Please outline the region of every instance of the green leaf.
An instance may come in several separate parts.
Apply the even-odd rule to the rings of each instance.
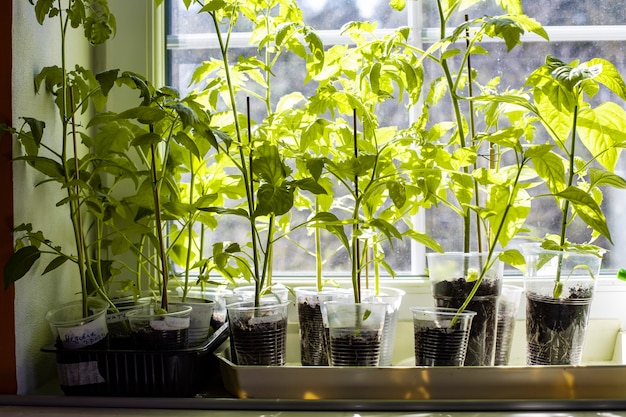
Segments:
[[[115,69],[114,70],[110,70],[100,73],[96,74],[96,79],[100,85],[101,90],[103,95],[107,96],[109,92],[113,87],[118,76],[119,70]]]
[[[577,131],[583,144],[602,166],[611,172],[615,169],[621,149],[615,147],[616,141],[625,142],[622,138],[623,133],[626,129],[626,111],[614,102],[606,102],[601,104],[594,109],[584,109],[579,112],[578,119],[578,127]]]
[[[322,158],[311,158],[306,160],[306,165],[307,169],[314,179],[317,181],[320,179],[323,169],[325,165],[325,160]]]
[[[227,5],[226,1],[222,0],[211,0],[203,6],[200,10],[200,12],[214,12],[219,10],[223,8]]]
[[[317,181],[312,178],[305,178],[294,181],[294,185],[301,189],[308,191],[316,195],[327,194],[326,189],[320,185]]]
[[[499,255],[499,259],[505,263],[519,270],[523,273],[527,272],[526,271],[526,265],[524,256],[516,249],[511,249],[503,252]]]
[[[4,281],[5,289],[22,277],[30,270],[36,261],[40,258],[41,254],[40,250],[34,246],[25,246],[14,252],[5,265],[4,270]]]
[[[442,253],[443,249],[432,237],[427,234],[418,232],[413,230],[409,230],[405,232],[404,231],[404,235],[421,244],[437,252]]]
[[[294,32],[294,30],[299,25],[295,22],[287,22],[278,26],[275,30],[275,43],[277,46],[281,46],[288,35]]]
[[[64,264],[68,259],[67,256],[57,256],[48,264],[42,274],[43,275],[47,274],[47,273],[52,271]]]
[[[474,193],[474,183],[471,177],[467,175],[459,174],[452,174],[451,177],[452,181],[451,188],[458,201],[462,206],[470,204],[472,200]]]
[[[622,189],[626,188],[626,180],[620,176],[616,174],[597,168],[590,168],[589,173],[591,185],[592,187],[605,186],[609,186]]]
[[[461,49],[454,48],[453,49],[449,49],[444,52],[441,57],[442,60],[446,59],[450,59],[454,57],[462,54],[460,50]]]
[[[45,91],[52,93],[54,92],[56,86],[61,86],[63,82],[64,76],[62,68],[55,66],[50,66],[48,67],[44,67],[35,78],[35,92],[39,92],[41,87],[41,83],[45,81]]]
[[[122,112],[118,116],[119,119],[135,119],[141,123],[148,124],[154,124],[162,120],[168,116],[167,112],[159,108],[143,106],[139,106]]]
[[[63,166],[57,162],[51,159],[43,157],[35,156],[24,156],[15,158],[17,160],[22,160],[27,162],[31,166],[38,171],[42,173],[48,177],[56,179],[63,183],[64,179],[64,173]]]
[[[521,2],[521,0],[497,0],[497,3],[505,10],[509,13],[511,14],[518,15],[523,13]]]
[[[398,181],[387,181],[386,185],[389,192],[389,196],[397,208],[402,208],[405,204],[407,199],[407,195],[406,188],[402,182]]]
[[[253,151],[254,158],[252,164],[254,174],[255,173],[266,182],[274,186],[278,186],[282,184],[285,178],[286,170],[281,159],[277,146],[273,145],[265,144],[258,147]]]
[[[542,118],[542,121],[550,127],[547,130],[558,146],[563,147],[570,134],[573,117],[573,110],[577,102],[576,98],[571,91],[564,87],[559,83],[545,76],[543,77],[529,77],[529,80],[534,80],[535,83],[546,82],[542,86],[534,89],[533,94],[535,105]]]
[[[305,29],[305,39],[308,43],[311,54],[307,59],[307,75],[305,79],[305,83],[311,80],[315,76],[322,72],[324,68],[325,56],[325,49],[322,40],[316,32],[307,27]]]
[[[393,238],[401,240],[403,235],[397,230],[397,228],[390,223],[385,220],[378,218],[376,218],[369,221],[369,225],[370,225],[378,230],[383,233],[389,242],[393,242]]]
[[[599,66],[601,69],[600,73],[596,75],[594,79],[605,86],[617,95],[624,100],[626,100],[626,84],[617,68],[610,62],[604,59],[598,58],[593,58],[586,63],[589,67]]]
[[[171,106],[176,112],[181,120],[183,124],[183,128],[191,127],[195,126],[199,123],[199,119],[197,115],[190,107],[185,105],[181,103],[176,103]]]
[[[403,11],[406,6],[406,0],[390,0],[390,5],[394,10]]]
[[[158,134],[149,132],[136,137],[132,140],[131,144],[134,146],[152,145],[161,142],[162,139]]]
[[[245,218],[249,218],[248,214],[245,210],[240,208],[236,209],[232,209],[220,207],[197,207],[198,210],[210,213],[225,214],[240,216]]]
[[[509,186],[491,186],[489,197],[487,204],[487,209],[491,210],[497,215],[489,217],[489,223],[493,231],[500,229],[498,241],[502,247],[506,247],[511,240],[517,235],[523,226],[528,215],[531,209],[531,197],[523,190],[509,190]],[[512,197],[514,198],[507,209],[507,204]],[[511,196],[512,191],[515,195]]]
[[[257,206],[254,212],[254,216],[262,216],[272,214],[278,216],[286,213],[293,207],[294,197],[293,188],[288,187],[286,183],[280,186],[274,186],[273,184],[265,183],[260,186],[257,192]]]
[[[175,141],[181,145],[197,158],[199,159],[201,158],[200,151],[197,145],[193,139],[185,132],[179,131],[174,137]]]
[[[521,43],[521,37],[524,33],[524,29],[519,25],[517,21],[508,16],[504,17],[489,17],[485,18],[485,33],[489,36],[493,38],[497,37],[502,38],[507,46],[507,51],[509,52],[517,45]]]
[[[553,152],[548,152],[546,153],[540,152],[538,153],[532,153],[529,155],[537,173],[544,181],[549,190],[554,193],[558,192],[566,187],[565,174],[565,166],[564,161],[560,156]]]
[[[310,227],[316,227],[323,228],[331,233],[336,236],[346,249],[346,250],[350,251],[350,243],[348,237],[345,232],[343,224],[337,217],[337,216],[329,212],[320,212],[306,222]]]
[[[44,21],[46,17],[53,10],[58,10],[52,6],[57,2],[54,0],[37,0],[37,2],[35,5],[35,11],[37,22],[41,25]],[[32,5],[32,0],[31,3]]]
[[[294,92],[281,96],[276,107],[276,113],[290,110],[296,107],[300,103],[306,101],[304,95],[300,92]]]
[[[44,131],[45,127],[45,122],[33,118],[27,117],[23,117],[24,121],[29,125],[30,130],[32,134],[32,138],[37,146],[38,147],[40,146]]]
[[[567,200],[572,204],[572,205],[577,215],[590,227],[607,238],[612,244],[612,241],[605,217],[600,207],[590,195],[584,191],[574,186],[571,186],[556,195]]]
[[[214,202],[218,199],[218,194],[214,193],[212,194],[204,194],[199,197],[198,198],[194,203],[195,208],[205,206]]]
[[[380,63],[376,62],[370,69],[369,73],[369,77],[372,90],[376,95],[379,92],[380,88],[381,66],[382,67]]]

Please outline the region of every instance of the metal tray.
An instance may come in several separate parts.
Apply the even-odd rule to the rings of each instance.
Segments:
[[[225,389],[238,398],[334,400],[476,400],[549,400],[626,399],[626,366],[620,365],[564,366],[450,367],[418,367],[412,366],[372,367],[307,367],[292,365],[280,367],[252,366],[240,366],[231,362],[229,344],[227,340],[214,353],[218,359]]]

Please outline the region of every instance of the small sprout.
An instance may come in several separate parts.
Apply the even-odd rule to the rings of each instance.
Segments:
[[[621,280],[626,281],[626,270],[625,268],[621,268],[617,273],[617,278]]]
[[[371,314],[371,310],[367,309],[366,310],[363,315],[363,319],[362,319],[363,321],[367,320],[367,319]]]
[[[466,278],[467,282],[473,282],[477,280],[479,276],[479,273],[477,269],[473,268],[469,268],[468,271],[467,276]]]
[[[563,283],[559,281],[560,282],[555,282],[555,284],[553,292],[553,298],[560,298],[561,295],[563,290]]]
[[[168,312],[165,309],[161,308],[157,308],[156,310],[155,308],[155,313],[158,314],[165,314]]]

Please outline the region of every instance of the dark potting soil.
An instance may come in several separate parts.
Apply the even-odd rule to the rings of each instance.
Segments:
[[[285,364],[286,344],[286,338],[287,318],[278,320],[251,324],[247,322],[240,321],[236,321],[230,324],[231,336],[231,341],[234,345],[234,350],[236,354],[236,360],[239,365],[254,365],[281,366]]]
[[[222,327],[226,322],[226,313],[218,313],[220,314],[213,313],[210,323],[211,328],[215,331]]]
[[[300,340],[301,362],[302,366],[327,366],[329,362],[325,341],[324,328],[321,311],[320,304],[318,303],[311,304],[305,300],[298,303],[298,313],[300,332]]]
[[[134,330],[132,335],[136,348],[148,350],[177,350],[186,348],[188,344],[188,329],[164,330],[157,330],[147,327],[135,330]]]
[[[526,328],[527,336],[527,365],[575,365],[579,364],[582,353],[583,342],[591,304],[592,290],[588,288],[577,288],[571,290],[568,298],[556,299],[527,292]]]
[[[497,328],[498,297],[501,290],[501,281],[483,280],[474,296],[468,305],[466,309],[477,313],[473,318],[464,366],[492,366],[495,349],[495,339]],[[476,282],[469,282],[462,278],[437,282],[434,286],[433,294],[437,306],[457,309],[461,307]]]
[[[357,335],[352,327],[344,332],[336,333],[331,336],[331,362],[333,366],[378,366],[379,362],[381,346],[380,336],[377,331],[373,331],[361,330]]]
[[[448,328],[432,328],[414,327],[415,362],[416,366],[459,366],[463,365],[463,351],[467,342],[467,330]]]

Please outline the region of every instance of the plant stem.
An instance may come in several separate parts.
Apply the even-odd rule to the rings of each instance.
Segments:
[[[262,274],[259,285],[259,294],[263,288],[268,287],[272,285],[272,273],[273,251],[274,228],[275,224],[275,215],[270,213],[269,217],[267,235],[266,244],[267,252],[265,253],[264,262],[262,270]]]
[[[441,59],[441,66],[444,72],[445,77],[447,81],[457,125],[459,139],[461,147],[466,147],[465,133],[463,127],[463,121],[458,100],[456,97],[455,85],[446,59]],[[463,228],[464,232],[463,237],[463,252],[468,253],[470,250],[470,235],[471,219],[469,210],[465,209],[463,212]],[[440,37],[443,41],[446,35],[446,19],[443,12],[443,8],[441,0],[437,0],[438,11],[440,18]],[[469,174],[469,169],[465,166],[463,170],[465,174]]]
[[[257,230],[254,215],[254,187],[252,177],[252,166],[246,167],[246,158],[243,149],[243,139],[241,133],[241,128],[239,122],[235,94],[230,71],[228,56],[228,47],[224,42],[217,18],[215,12],[210,12],[220,47],[221,56],[223,61],[225,75],[228,87],[230,103],[233,114],[233,122],[235,126],[235,132],[237,137],[240,163],[242,176],[246,193],[251,233],[252,253],[254,269],[255,291],[255,303],[259,301],[258,293],[260,292],[259,282],[260,278],[259,263],[260,263],[257,245]],[[250,129],[248,129],[248,139],[250,150],[250,162],[252,157],[252,138]],[[250,123],[249,106],[249,97],[248,100],[248,124]],[[227,33],[232,30],[232,19]]]
[[[80,193],[80,187],[78,183],[80,180],[80,168],[78,162],[78,152],[76,132],[76,126],[74,112],[72,112],[71,119],[71,130],[74,158],[74,168],[76,181],[76,185],[72,187],[68,187],[68,197],[72,198],[73,193],[77,200],[70,201],[70,210],[75,238],[80,277],[83,306],[83,317],[87,317],[88,313],[87,298],[88,293],[87,284],[87,274],[85,269],[88,268],[85,247],[81,208]],[[73,100],[71,92],[69,93],[70,106],[73,106]],[[70,176],[66,168],[65,173],[67,182],[69,182]]]
[[[316,279],[316,286],[318,291],[322,291],[323,285],[323,277],[322,279],[323,266],[321,250],[321,231],[319,227],[314,228],[315,247]],[[317,197],[315,197],[315,207],[316,213],[319,213],[319,202]]]
[[[270,89],[271,81],[271,70],[272,66],[271,61],[271,55],[270,50],[266,44],[264,48],[265,56],[265,81],[266,85],[265,90],[265,102],[267,114],[269,116],[272,110],[271,107],[271,87]],[[265,12],[264,18],[265,20],[266,33],[269,38],[270,32],[270,9],[269,7],[264,10]]]
[[[353,213],[353,220],[351,237],[352,243],[352,282],[355,302],[360,304],[361,300],[360,252],[360,246],[358,236],[358,224],[360,200],[359,199],[359,193],[358,174],[355,174],[354,179],[354,191],[355,205]],[[354,155],[358,160],[357,118],[356,110],[353,110],[353,123]]]
[[[574,177],[575,161],[576,137],[576,132],[578,109],[577,103],[574,107],[573,118],[573,125],[570,140],[569,162],[567,187],[572,186]],[[561,220],[560,241],[559,243],[561,251],[565,245],[566,239],[567,225],[569,221],[569,210],[570,202],[566,198],[563,203]],[[556,292],[561,278],[563,257],[559,254],[555,280],[555,292]]]
[[[466,28],[466,48],[467,62],[468,84],[468,96],[469,98],[473,97],[473,80],[469,36],[470,38],[469,28]],[[469,125],[471,142],[474,147],[475,145],[475,128],[474,105],[473,101],[469,100]],[[477,250],[479,254],[482,252],[482,237],[480,215],[475,212],[476,224]],[[479,186],[477,181],[473,181],[474,185],[475,206],[480,207],[480,203]],[[474,163],[474,170],[478,169],[476,160]],[[468,15],[465,13],[465,22],[468,22]]]
[[[161,308],[167,311],[168,309],[168,269],[161,216],[160,205],[160,194],[159,189],[160,185],[160,181],[157,174],[156,162],[156,145],[151,143],[151,169],[153,193],[155,216],[155,225],[157,233],[157,237],[159,246],[157,249],[157,254],[160,259],[161,279]],[[150,125],[150,132],[153,133],[154,129],[152,125]]]
[[[186,248],[187,250],[185,262],[184,281],[184,287],[182,301],[186,301],[186,299],[189,289],[190,264],[191,262],[193,238],[193,222],[190,217],[190,221],[186,224],[187,232],[187,241]],[[190,152],[189,156],[190,172],[189,195],[189,204],[192,208],[194,201],[194,191],[196,175],[194,164],[194,156]]]
[[[75,113],[73,109],[73,97],[70,86],[68,84],[68,78],[66,58],[66,43],[68,16],[64,19],[60,0],[57,0],[58,13],[61,35],[61,67],[62,71],[61,106],[60,113],[62,129],[62,143],[61,160],[63,168],[65,181],[68,184],[72,182],[72,175],[70,172],[70,168],[67,163],[68,153],[68,133],[69,128],[68,123],[71,123],[72,132],[72,139],[74,158],[74,175],[78,183],[80,173],[78,161]],[[77,259],[81,289],[82,309],[83,318],[88,315],[87,296],[87,279],[85,270],[86,266],[84,238],[83,227],[81,214],[80,190],[79,185],[67,187],[67,193],[69,201],[69,213],[72,224],[74,236],[74,242],[77,253]],[[71,109],[71,113],[68,119],[68,98]]]

